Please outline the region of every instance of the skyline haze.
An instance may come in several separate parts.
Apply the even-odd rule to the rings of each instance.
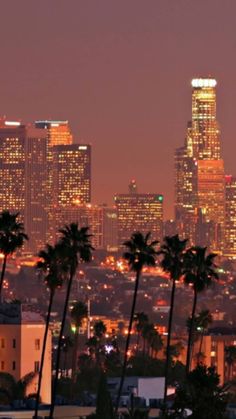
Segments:
[[[37,4],[26,0],[19,2],[11,0],[1,2],[2,23],[0,29],[2,44],[1,101],[0,114],[12,119],[21,118],[25,123],[40,119],[68,119],[71,125],[75,142],[92,143],[92,201],[98,203],[112,203],[114,194],[125,192],[130,179],[136,178],[140,192],[157,192],[164,195],[165,219],[173,215],[174,187],[174,150],[182,144],[186,133],[187,123],[191,116],[191,78],[211,75],[217,79],[217,118],[220,124],[222,150],[227,174],[235,175],[233,139],[234,133],[234,108],[236,100],[236,45],[235,28],[236,4],[234,0],[230,0],[226,3],[220,0],[189,1],[183,0],[174,3],[170,0],[145,2],[138,0],[127,2],[112,3],[107,0],[100,0],[99,4],[91,1],[71,0],[69,4],[61,0],[53,0],[49,3],[44,0]]]

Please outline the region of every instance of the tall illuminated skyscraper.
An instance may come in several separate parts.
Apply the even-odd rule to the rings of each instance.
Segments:
[[[46,210],[47,206],[47,140],[44,130],[36,129],[23,125],[19,122],[15,121],[8,121],[4,119],[0,123],[0,211],[7,210],[14,213],[19,212],[19,218],[25,225],[25,229],[30,239],[25,245],[24,250],[35,254],[46,242],[47,222],[47,214]]]
[[[129,187],[129,193],[125,194],[119,194],[114,197],[117,210],[118,222],[118,244],[121,246],[135,231],[139,231],[145,234],[146,233],[151,232],[153,236],[153,239],[161,240],[163,235],[163,195],[150,193],[137,193],[137,189],[135,181],[132,181]]]
[[[48,138],[49,142],[49,146],[65,145],[69,145],[73,143],[73,139],[68,121],[46,120],[42,120],[40,121],[35,121],[35,128],[46,129],[47,131]]]
[[[175,185],[175,201],[176,219],[179,231],[182,235],[189,238],[191,243],[197,243],[197,237],[204,235],[200,234],[200,219],[204,220],[202,229],[206,232],[206,227],[205,223],[211,223],[211,237],[207,236],[213,250],[218,250],[222,251],[224,242],[225,202],[224,169],[224,163],[221,157],[219,128],[216,116],[216,80],[211,78],[192,79],[192,119],[188,126],[186,139],[184,147],[177,149],[175,155],[175,166],[176,170]],[[198,233],[196,236],[196,226],[198,223]],[[198,217],[201,212],[202,216]]]
[[[87,144],[73,144],[69,145],[63,145],[53,146],[51,150],[52,156],[52,205],[51,209],[52,227],[52,234],[54,241],[56,231],[65,224],[66,214],[68,211],[68,218],[72,212],[73,213],[75,205],[88,204],[91,200],[91,146]]]

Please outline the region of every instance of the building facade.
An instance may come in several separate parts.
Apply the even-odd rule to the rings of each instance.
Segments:
[[[175,157],[175,209],[176,221],[179,233],[189,239],[191,244],[199,244],[199,236],[202,243],[209,242],[212,250],[223,252],[224,243],[225,213],[225,198],[224,163],[221,156],[220,143],[220,134],[216,114],[216,80],[211,78],[192,79],[192,118],[188,125],[186,138],[184,146],[176,150]]]
[[[7,210],[13,213],[19,212],[19,219],[24,223],[26,232],[30,239],[24,247],[24,251],[29,251],[35,254],[46,241],[47,235],[47,208],[48,204],[47,185],[47,140],[44,130],[31,128],[16,121],[1,120],[0,127],[0,211]]]
[[[40,366],[42,347],[45,328],[45,323],[41,316],[37,313],[30,311],[19,304],[9,304],[5,303],[1,304],[0,325],[0,372],[9,373],[18,381],[30,373],[32,377],[26,390],[27,395],[36,393],[38,385],[38,374]],[[43,403],[51,403],[51,379],[52,375],[51,356],[51,332],[49,331],[46,347],[46,353],[43,370],[41,392],[40,396]]]
[[[138,193],[134,181],[129,188],[129,193],[125,194],[117,194],[114,199],[117,210],[118,224],[118,245],[121,246],[127,240],[128,240],[135,231],[139,231],[144,234],[151,232],[153,239],[162,240],[163,232],[163,195],[159,194],[143,193]]]

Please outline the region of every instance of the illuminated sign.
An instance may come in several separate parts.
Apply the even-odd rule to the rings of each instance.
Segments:
[[[22,124],[20,122],[16,121],[5,121],[5,125],[8,126],[19,126]]]
[[[192,87],[197,88],[211,88],[216,86],[217,85],[217,81],[215,79],[207,78],[200,78],[198,79],[193,79],[191,83]]]
[[[79,146],[79,150],[87,150],[87,146]]]

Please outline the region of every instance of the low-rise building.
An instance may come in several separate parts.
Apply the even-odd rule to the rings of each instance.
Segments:
[[[2,303],[0,306],[0,372],[5,372],[10,374],[18,381],[30,373],[34,373],[33,378],[29,384],[26,391],[27,395],[36,393],[38,384],[38,374],[40,366],[42,346],[45,329],[45,324],[43,319],[40,314],[32,311],[20,304]],[[50,403],[51,401],[51,333],[49,329],[47,342],[40,397],[43,403]]]

